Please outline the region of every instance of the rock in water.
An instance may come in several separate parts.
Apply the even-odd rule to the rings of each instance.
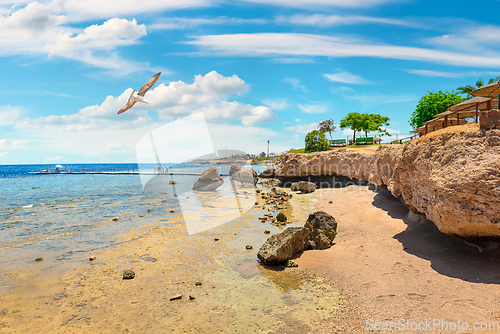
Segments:
[[[303,181],[299,181],[298,184],[298,189],[303,192],[308,193],[314,192],[315,191],[317,187],[315,183]]]
[[[275,171],[276,169],[272,167],[268,167],[258,176],[261,178],[275,178]]]
[[[257,256],[263,263],[270,264],[283,264],[295,254],[304,250],[309,246],[308,238],[310,230],[300,227],[291,227],[278,234],[271,236],[263,245],[258,252]]]
[[[207,191],[213,191],[220,187],[224,182],[219,173],[216,167],[210,167],[202,173],[200,177],[195,183],[192,190]]]
[[[127,269],[123,271],[123,279],[133,279],[135,276],[135,272],[131,269]]]
[[[287,221],[287,217],[282,213],[280,211],[276,217],[276,218],[279,222],[283,222]]]
[[[233,179],[234,179],[241,182],[242,183],[246,183],[255,185],[257,183],[258,179],[256,171],[249,167],[245,167],[247,168],[242,168],[237,172],[232,175]]]
[[[231,176],[236,173],[239,172],[242,168],[238,166],[234,165],[232,165],[229,171],[229,176]]]
[[[323,211],[318,211],[310,215],[304,227],[310,230],[309,236],[308,238],[310,246],[310,249],[325,249],[330,248],[333,241],[336,236],[337,232],[337,223],[334,217]]]

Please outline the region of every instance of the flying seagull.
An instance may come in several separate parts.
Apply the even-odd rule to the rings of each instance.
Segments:
[[[135,89],[130,96],[128,101],[126,105],[122,108],[119,110],[117,114],[120,114],[126,111],[132,107],[136,102],[140,102],[144,103],[149,104],[144,98],[145,93],[153,86],[158,79],[161,73],[162,72],[159,72],[150,79],[147,83],[142,86],[140,90],[136,93]]]

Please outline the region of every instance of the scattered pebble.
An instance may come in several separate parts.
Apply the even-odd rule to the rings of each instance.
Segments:
[[[170,297],[170,301],[172,301],[182,299],[182,294],[178,294],[176,295],[172,296],[174,297]]]
[[[174,210],[170,210],[170,213],[174,213],[175,211]]]
[[[330,200],[329,203],[330,204],[332,204],[334,202]]]
[[[165,203],[166,203],[166,200],[163,200],[160,202]]]
[[[189,300],[194,300],[195,298],[195,296],[193,295],[189,295]]]
[[[94,256],[90,257],[89,258],[89,262],[95,261],[96,259],[96,257]]]
[[[150,212],[153,210],[149,209],[146,211]]]
[[[39,257],[35,259],[35,262],[40,262],[44,260],[43,257]]]
[[[195,286],[201,286],[202,284],[202,282],[199,282],[199,281],[195,283]]]
[[[135,272],[131,269],[127,269],[123,271],[123,279],[133,279],[135,276]]]
[[[219,238],[214,238],[214,241],[219,241]]]
[[[248,250],[252,250],[253,249],[252,245],[247,245],[246,248]]]
[[[270,231],[269,230],[265,230],[264,233],[265,234],[270,234]]]
[[[34,189],[36,189],[36,187],[31,188]]]
[[[287,260],[286,265],[286,267],[298,267],[298,263],[297,265],[296,261],[292,260],[288,259],[290,260]]]
[[[179,195],[175,194],[174,193],[174,197],[177,197]]]
[[[255,205],[258,205],[260,203],[256,202],[255,201]]]
[[[118,221],[118,217],[114,217],[113,219],[112,217],[112,221]]]

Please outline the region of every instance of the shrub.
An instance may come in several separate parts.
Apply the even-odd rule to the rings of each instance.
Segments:
[[[330,145],[330,141],[326,138],[324,133],[317,130],[313,130],[306,135],[305,140],[305,152],[309,152],[322,151],[328,150]]]

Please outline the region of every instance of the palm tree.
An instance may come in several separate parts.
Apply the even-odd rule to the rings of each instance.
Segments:
[[[471,92],[485,85],[484,81],[481,77],[476,81],[475,86],[469,85],[457,87],[457,90],[460,95],[467,94],[467,98],[471,98],[472,96]],[[500,76],[497,76],[499,77],[489,79],[488,84],[490,84],[500,80]]]

